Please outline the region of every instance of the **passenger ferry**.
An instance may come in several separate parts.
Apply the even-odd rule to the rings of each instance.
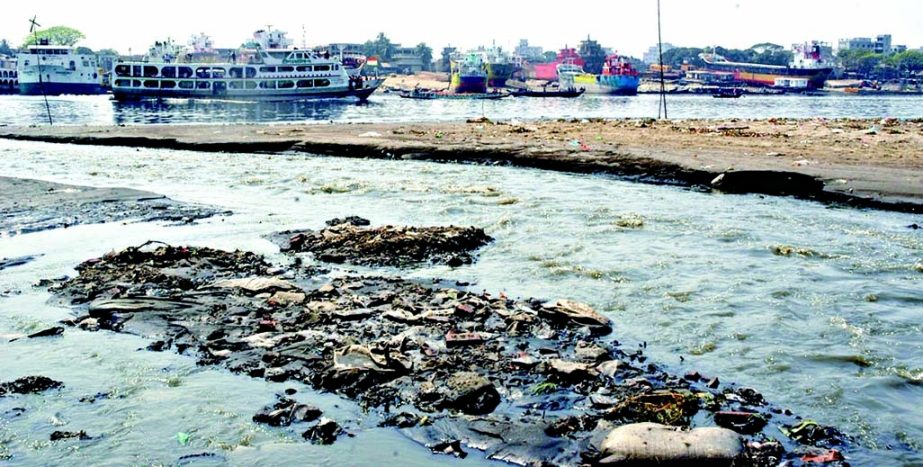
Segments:
[[[16,59],[4,55],[0,55],[0,94],[19,94],[18,80],[16,68]]]
[[[182,63],[154,57],[152,61],[118,62],[113,65],[112,93],[117,100],[135,100],[149,98],[201,98],[257,100],[281,100],[353,97],[364,101],[380,86],[381,80],[351,75],[341,62],[327,54],[320,54],[312,51],[276,47],[288,45],[279,39],[282,31],[260,31],[255,32],[255,50],[231,53],[226,62],[210,63]]]
[[[38,45],[29,46],[26,51],[17,55],[17,71],[20,95],[101,94],[107,92],[102,85],[103,73],[98,67],[97,56],[90,54],[76,54],[74,47],[49,45],[47,40],[42,39]]]

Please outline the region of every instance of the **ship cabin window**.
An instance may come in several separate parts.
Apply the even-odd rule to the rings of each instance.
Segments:
[[[93,74],[93,78],[96,79],[98,78],[98,75],[95,71]]]
[[[300,88],[309,88],[313,87],[313,80],[300,80],[298,81],[297,82],[297,87]]]
[[[328,65],[318,65],[314,67],[315,72],[316,71],[330,71],[330,66]]]
[[[257,72],[256,68],[252,67],[247,67],[246,70],[246,78],[251,79],[256,77],[257,73]]]
[[[206,81],[202,81],[200,82],[196,82],[196,85],[197,89],[209,89],[210,87],[210,82]]]
[[[278,84],[278,88],[281,89],[290,89],[295,87],[295,82],[291,81],[279,81]]]
[[[142,67],[139,65],[136,65],[132,66],[132,76],[134,77],[138,77],[142,76]]]
[[[334,65],[334,70],[338,71],[340,69],[340,65]]]
[[[132,80],[132,87],[137,87],[135,88],[141,87],[142,83],[140,80]]]
[[[178,73],[177,77],[180,78],[189,78],[193,76],[193,71],[191,67],[187,67],[183,66],[178,68]]]
[[[144,87],[147,88],[158,88],[160,83],[156,80],[147,80],[145,81],[144,82]]]
[[[212,78],[217,79],[224,79],[226,74],[226,70],[223,68],[212,68],[211,72],[212,74]]]
[[[144,77],[157,77],[159,73],[158,67],[154,66],[144,66]]]
[[[320,80],[315,80],[315,87],[323,87],[330,86],[330,81],[326,79],[318,79]]]
[[[115,68],[115,72],[116,76],[125,77],[130,76],[131,74],[131,67],[128,65],[117,65]]]
[[[244,88],[244,82],[240,81],[232,81],[228,82],[228,88],[234,90],[239,90]]]
[[[245,84],[246,89],[250,90],[257,89],[258,86],[256,81],[246,81]]]
[[[174,78],[178,75],[176,75],[177,70],[175,66],[166,66],[161,69],[161,76],[169,78]]]
[[[243,68],[241,67],[232,67],[228,70],[228,74],[230,78],[242,78],[243,76]]]
[[[276,87],[276,82],[274,81],[261,81],[259,84],[260,89],[275,89]]]
[[[276,67],[275,67],[264,66],[260,68],[260,72],[269,73],[275,73],[276,71]]]
[[[117,79],[114,83],[116,87],[130,87],[131,85],[131,80],[125,79]]]
[[[24,66],[29,66],[29,61],[27,60],[24,61]]]
[[[161,81],[161,89],[172,89],[176,87],[176,82],[171,80],[163,80],[165,81]]]
[[[196,77],[202,79],[207,79],[211,78],[211,69],[207,67],[201,67],[196,69]]]
[[[298,72],[309,72],[313,71],[313,67],[311,66],[299,66],[296,68]]]
[[[278,72],[283,73],[290,73],[294,71],[294,67],[290,66],[282,66],[278,67]]]
[[[181,89],[194,89],[195,85],[196,84],[192,81],[180,81],[177,86]]]
[[[86,60],[82,60],[82,66],[85,67],[89,67],[89,62]]]

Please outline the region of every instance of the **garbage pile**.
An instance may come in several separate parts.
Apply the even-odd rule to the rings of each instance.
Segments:
[[[423,227],[397,227],[393,226],[371,227],[368,220],[352,216],[345,219],[335,219],[327,222],[328,227],[318,231],[308,230],[278,234],[273,237],[284,252],[311,252],[321,261],[338,264],[343,263],[367,266],[404,266],[415,263],[445,264],[453,267],[474,262],[472,252],[494,240],[480,228],[449,226]]]
[[[758,392],[692,373],[684,376],[671,375],[646,359],[641,348],[626,350],[608,336],[614,331],[610,320],[587,305],[566,300],[517,299],[469,290],[444,281],[418,282],[399,278],[349,274],[331,278],[299,264],[277,267],[257,254],[151,243],[81,263],[78,276],[55,283],[50,289],[82,313],[68,324],[89,330],[106,329],[157,338],[148,349],[192,355],[203,365],[221,365],[234,372],[273,381],[297,381],[356,401],[384,426],[396,427],[436,453],[464,457],[466,449],[480,449],[491,458],[518,464],[620,464],[656,460],[714,465],[772,465],[806,456],[831,456],[829,449],[847,442],[834,428],[804,422],[768,404]],[[367,228],[343,222],[319,233],[305,234],[290,242],[292,251],[338,252],[351,262],[391,264],[462,255],[457,246],[483,245],[489,239],[481,232],[462,229]],[[256,412],[254,420],[278,427],[320,418],[319,410],[284,398]],[[308,441],[331,444],[345,430],[333,420],[322,419],[303,433]]]

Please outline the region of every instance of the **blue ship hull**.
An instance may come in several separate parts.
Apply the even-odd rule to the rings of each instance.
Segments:
[[[37,83],[25,83],[19,82],[19,91],[21,95],[84,95],[104,94],[107,91],[101,85],[93,83],[60,83],[46,82],[41,84]]]
[[[640,82],[639,76],[617,75],[599,75],[599,84],[601,89],[604,93],[616,95],[636,95]]]

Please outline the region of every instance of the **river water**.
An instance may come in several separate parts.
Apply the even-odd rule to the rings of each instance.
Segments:
[[[193,152],[0,141],[0,174],[75,184],[129,187],[159,192],[181,201],[211,204],[233,210],[233,215],[186,226],[116,223],[0,237],[0,257],[37,255],[36,261],[0,272],[0,334],[28,333],[70,316],[70,310],[47,303],[49,293],[30,285],[38,279],[76,273],[71,269],[82,260],[151,239],[229,249],[240,248],[278,257],[277,249],[261,236],[278,230],[321,227],[326,219],[355,214],[377,223],[482,225],[497,241],[483,249],[476,264],[455,269],[440,267],[388,272],[422,278],[439,277],[469,281],[488,291],[504,291],[512,297],[567,298],[586,302],[614,319],[615,337],[628,348],[647,341],[647,355],[678,373],[694,370],[759,389],[768,400],[853,435],[862,448],[852,456],[854,464],[923,465],[923,421],[918,404],[923,398],[923,243],[923,231],[907,228],[923,222],[919,216],[870,210],[838,209],[795,199],[697,193],[679,188],[628,183],[601,176],[574,175],[527,169],[287,155],[206,154]],[[37,373],[65,382],[66,389],[46,395],[0,399],[0,446],[19,464],[172,464],[182,455],[211,451],[230,464],[425,465],[457,461],[433,456],[392,430],[375,428],[352,403],[299,385],[270,383],[197,366],[191,358],[142,350],[150,341],[139,337],[68,329],[62,338],[0,342],[2,381]],[[301,441],[296,430],[262,428],[249,421],[253,413],[286,387],[298,387],[301,400],[313,402],[357,436],[319,448]],[[53,430],[88,431],[94,441],[49,443]],[[777,256],[770,250],[778,245],[812,250],[813,255]],[[111,397],[83,404],[79,398],[102,391]],[[177,431],[193,435],[188,447],[177,444]],[[13,407],[28,408],[23,416],[11,417]],[[464,465],[487,462],[473,454]]]
[[[49,104],[53,121],[58,124],[78,124],[82,125],[277,122],[364,122],[453,121],[482,115],[497,120],[553,118],[653,118],[658,116],[659,95],[624,97],[586,95],[573,99],[509,98],[495,101],[423,100],[402,99],[393,94],[375,94],[368,103],[360,105],[346,101],[252,102],[185,100],[146,101],[138,103],[117,103],[108,96],[71,96],[49,97]],[[739,99],[719,99],[698,95],[677,95],[668,97],[668,115],[672,118],[845,118],[922,118],[923,96],[803,96],[799,95],[767,96],[750,95]],[[34,96],[0,96],[0,125],[47,124],[47,112],[42,98]]]

